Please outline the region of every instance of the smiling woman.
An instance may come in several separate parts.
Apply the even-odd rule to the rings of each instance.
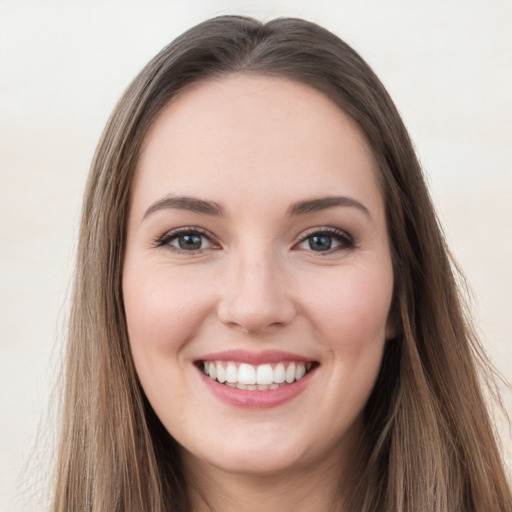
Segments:
[[[229,477],[211,476],[212,468],[230,473],[288,474],[291,483],[306,474],[309,481],[326,479],[323,472],[308,474],[307,468],[348,466],[350,449],[360,437],[362,411],[377,377],[385,341],[393,336],[393,327],[387,323],[394,283],[383,202],[377,183],[372,155],[355,124],[327,97],[306,85],[282,79],[236,74],[205,82],[186,92],[166,107],[148,133],[134,179],[128,220],[123,279],[123,293],[129,338],[136,370],[147,399],[169,433],[181,444],[185,468],[192,467],[217,489],[229,490]],[[313,496],[309,492],[300,498],[303,508]],[[161,198],[161,193],[186,195]],[[333,490],[340,478],[333,473]],[[202,151],[189,151],[193,143]],[[208,492],[211,503],[219,502]]]
[[[263,24],[248,18],[220,17],[191,29],[156,56],[129,87],[108,123],[93,164],[85,197],[68,350],[65,406],[54,511],[285,511],[482,512],[511,510],[511,496],[480,390],[477,363],[479,348],[463,315],[448,255],[410,140],[386,91],[362,59],[334,35],[311,23],[286,18]]]

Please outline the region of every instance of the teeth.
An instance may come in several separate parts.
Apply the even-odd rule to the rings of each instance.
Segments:
[[[305,374],[306,372],[305,365],[301,363],[300,363],[296,365],[295,378],[296,380],[300,380]]]
[[[217,380],[221,383],[227,382],[226,381],[226,373],[224,367],[219,363],[216,364],[216,368]]]
[[[238,370],[235,364],[233,363],[228,363],[226,371],[226,379],[228,383],[234,383],[238,382]]]
[[[273,383],[273,372],[272,368],[270,364],[266,364],[262,365],[259,365],[257,369],[257,385],[269,385]]]
[[[291,363],[288,367],[286,371],[285,378],[287,383],[292,383],[295,379],[295,370],[296,368],[295,363]]]
[[[284,382],[285,380],[285,369],[283,363],[280,363],[275,367],[274,372],[274,383],[279,384]]]
[[[307,372],[312,368],[313,363],[278,363],[274,366],[270,364],[264,364],[255,366],[247,363],[242,363],[214,361],[204,361],[204,373],[214,380],[232,387],[244,390],[258,390],[263,391],[276,389],[284,385],[290,384],[303,378]]]
[[[256,371],[253,365],[243,363],[239,366],[238,371],[238,382],[241,384],[252,385],[256,384]]]

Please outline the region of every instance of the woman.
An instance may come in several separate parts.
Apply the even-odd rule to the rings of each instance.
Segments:
[[[450,259],[409,138],[389,95],[363,60],[333,34],[304,20],[280,19],[263,24],[252,19],[226,16],[210,20],[186,32],[155,57],[127,89],[107,125],[94,159],[84,203],[68,349],[66,390],[54,510],[129,511],[277,510],[402,511],[510,511],[511,495],[479,385],[478,368],[489,370],[462,309]]]

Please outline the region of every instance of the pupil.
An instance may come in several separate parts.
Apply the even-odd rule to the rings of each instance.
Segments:
[[[325,251],[330,249],[332,245],[332,240],[330,236],[326,235],[317,235],[310,237],[309,242],[310,249],[316,251]]]
[[[197,250],[201,248],[201,235],[189,234],[191,235],[183,235],[178,238],[178,244],[181,249],[192,250]]]

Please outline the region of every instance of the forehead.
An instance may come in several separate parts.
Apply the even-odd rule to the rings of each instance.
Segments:
[[[202,82],[180,94],[164,109],[147,134],[140,157],[134,184],[135,196],[147,196],[146,201],[166,193],[202,196],[227,192],[230,199],[233,191],[273,194],[269,190],[281,187],[279,198],[289,193],[290,201],[298,199],[292,195],[335,195],[339,193],[356,195],[363,189],[376,200],[380,200],[376,179],[376,166],[371,152],[365,139],[357,125],[327,96],[304,84],[281,78],[247,75],[232,75],[219,79]]]

